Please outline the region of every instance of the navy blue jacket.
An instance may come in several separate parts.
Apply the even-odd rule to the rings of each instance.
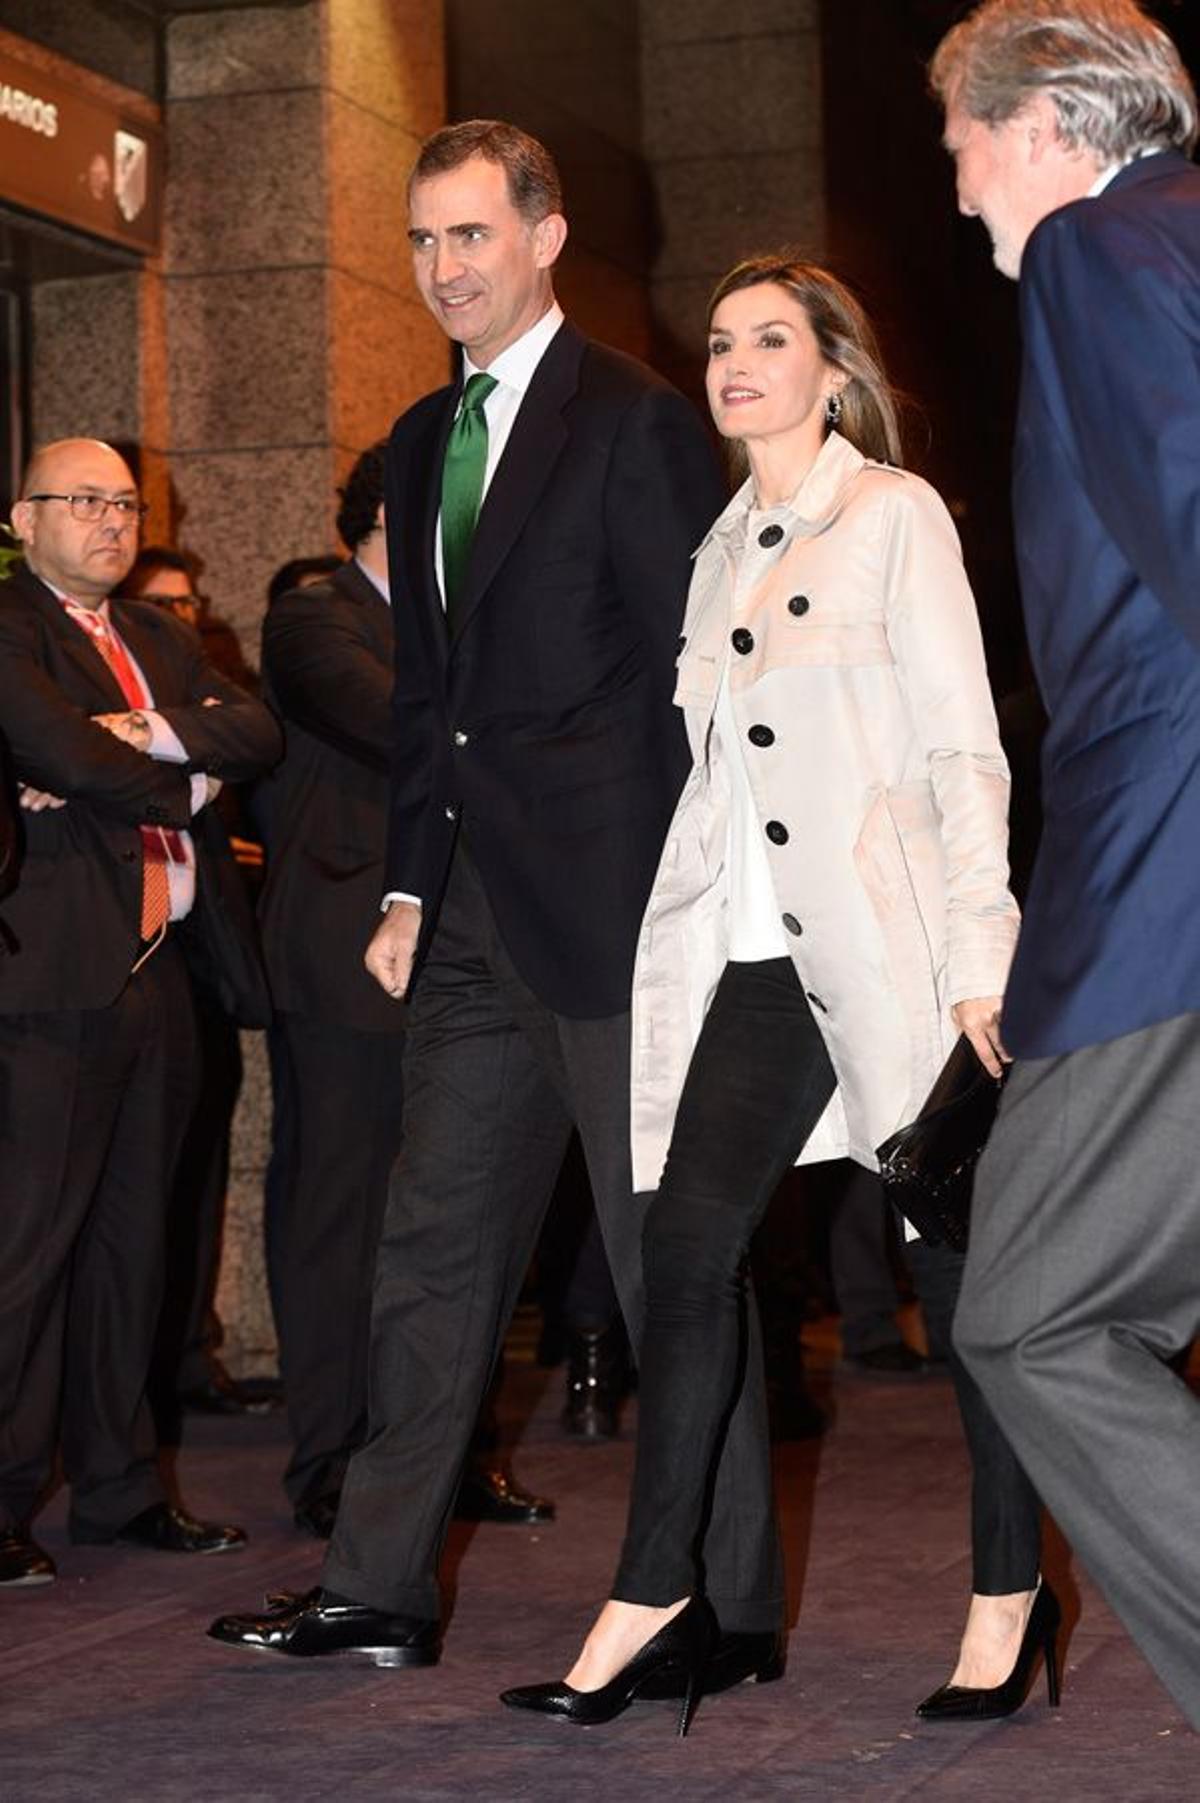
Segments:
[[[1101,196],[1073,203],[1044,219],[1028,243],[1020,276],[1024,363],[1015,457],[1014,497],[1021,582],[1031,651],[1050,721],[1043,753],[1045,825],[1005,1007],[1003,1031],[1010,1049],[1027,1058],[1063,1054],[1200,1008],[1200,170],[1172,151],[1128,165]]]

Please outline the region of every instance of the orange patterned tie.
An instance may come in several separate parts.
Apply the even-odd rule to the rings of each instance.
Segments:
[[[176,832],[143,825],[140,829],[143,853],[140,934],[143,941],[154,939],[169,921],[170,897],[167,870],[168,862],[185,862],[183,847]],[[131,709],[144,709],[149,705],[148,698],[124,646],[102,614],[73,602],[66,602],[67,612],[87,633],[115,677]]]

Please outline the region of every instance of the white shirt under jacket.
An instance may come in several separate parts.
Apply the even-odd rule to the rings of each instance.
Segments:
[[[833,432],[792,501],[759,519],[748,482],[716,522],[696,555],[674,697],[684,712],[694,760],[670,829],[640,935],[633,985],[633,1171],[639,1190],[657,1186],[687,1066],[716,984],[731,955],[791,955],[832,1059],[839,1086],[800,1161],[846,1156],[877,1169],[875,1147],[919,1110],[957,1035],[948,1010],[959,1000],[1003,993],[1018,927],[1018,909],[1007,887],[1008,772],[998,735],[976,614],[953,522],[934,489],[914,475],[869,461]],[[777,544],[761,547],[758,535],[770,525],[783,528]]]

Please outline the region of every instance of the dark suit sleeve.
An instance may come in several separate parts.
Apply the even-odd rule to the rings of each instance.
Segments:
[[[171,726],[189,756],[183,770],[214,776],[224,782],[248,781],[267,772],[282,756],[282,737],[277,723],[267,707],[215,669],[205,656],[199,636],[190,628],[164,616],[161,627],[172,634],[171,661],[179,670],[179,691],[187,699],[164,705],[156,698],[156,711]]]
[[[1125,558],[1193,642],[1200,645],[1200,314],[1196,294],[1196,270],[1183,267],[1177,248],[1150,223],[1096,202],[1071,207],[1049,217],[1030,240],[1022,270],[1022,313],[1026,348],[1088,499]]]
[[[191,817],[190,786],[183,768],[155,762],[92,722],[88,715],[68,700],[47,673],[39,657],[35,622],[19,610],[0,609],[0,726],[7,738],[16,779],[72,801],[86,801],[100,814],[129,825],[151,824],[187,828]]]
[[[286,594],[271,607],[263,626],[263,666],[284,716],[329,745],[375,771],[389,769],[392,735],[391,710],[392,670],[374,651],[363,608],[324,585]]]
[[[653,655],[656,668],[671,674],[678,652],[678,637],[696,548],[729,497],[714,450],[695,408],[676,391],[663,387],[648,390],[628,411],[615,441],[605,493],[605,532],[623,598],[637,619]]]

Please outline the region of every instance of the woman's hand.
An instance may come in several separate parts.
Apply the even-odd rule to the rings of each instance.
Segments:
[[[964,999],[951,1008],[951,1017],[961,1033],[966,1035],[984,1066],[993,1077],[999,1078],[1002,1073],[1002,1065],[1011,1062],[1011,1055],[1005,1050],[999,1035],[999,1026],[1002,997]]]

